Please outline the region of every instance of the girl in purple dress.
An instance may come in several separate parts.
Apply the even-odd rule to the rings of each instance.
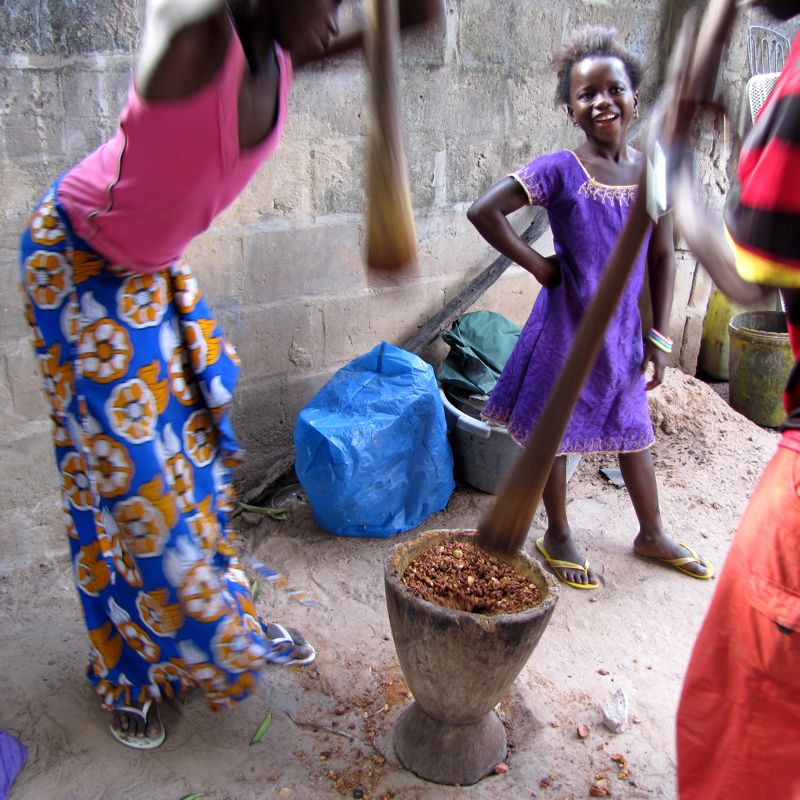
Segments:
[[[554,61],[558,77],[557,101],[565,105],[571,122],[585,133],[586,142],[578,148],[541,156],[489,189],[469,209],[468,218],[491,245],[531,273],[544,287],[483,413],[488,420],[504,424],[517,442],[525,444],[543,410],[571,346],[578,325],[595,292],[603,270],[635,199],[643,155],[626,144],[628,123],[639,114],[637,92],[642,70],[638,60],[616,42],[614,30],[592,27],[577,31]],[[666,536],[659,510],[656,480],[649,449],[654,440],[645,391],[660,385],[672,343],[667,336],[674,281],[674,257],[671,216],[667,214],[654,226],[645,241],[560,446],[543,494],[548,523],[546,534],[535,543],[558,578],[575,589],[597,588],[597,577],[575,543],[566,517],[566,456],[570,453],[615,452],[641,528],[633,544],[636,554],[657,558],[696,578],[711,578],[713,566],[690,548]],[[513,229],[506,216],[528,204],[546,208],[555,244],[555,257],[545,258],[528,246]],[[645,264],[648,269],[654,328],[643,338],[637,300],[643,286]],[[644,369],[652,363],[653,376],[647,383]]]

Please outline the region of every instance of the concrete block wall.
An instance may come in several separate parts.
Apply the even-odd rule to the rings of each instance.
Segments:
[[[361,259],[364,232],[362,184],[367,127],[365,70],[356,55],[297,72],[283,145],[239,199],[187,253],[207,296],[243,359],[242,377],[234,408],[236,428],[249,456],[238,478],[242,486],[251,485],[291,442],[295,414],[337,368],[383,339],[400,344],[493,260],[494,255],[465,221],[465,209],[484,189],[537,154],[580,143],[563,110],[552,107],[555,82],[547,64],[564,37],[578,24],[614,24],[629,45],[646,54],[649,67],[641,93],[644,110],[651,106],[673,20],[670,0],[635,0],[595,0],[565,0],[558,4],[520,0],[446,0],[446,37],[419,36],[403,44],[400,68],[402,110],[419,244],[419,272],[405,281],[368,282]],[[30,207],[53,178],[110,135],[126,94],[145,0],[17,0],[0,14],[0,184],[3,188],[0,210],[0,355],[0,434],[6,442],[6,468],[0,476],[0,573],[66,551],[60,528],[60,511],[43,402],[18,298],[16,241]],[[511,268],[478,303],[523,323],[536,294],[535,282],[519,268]],[[693,265],[687,263],[673,329],[680,327],[692,294]],[[530,216],[524,209],[513,222],[522,230]],[[435,361],[443,352],[434,345],[425,355]],[[359,3],[348,17],[359,16]]]

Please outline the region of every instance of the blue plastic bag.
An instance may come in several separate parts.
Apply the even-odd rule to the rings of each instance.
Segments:
[[[432,367],[413,354],[384,342],[339,370],[300,412],[294,431],[297,475],[308,497],[314,518],[324,528],[340,536],[387,537],[415,527],[431,514],[444,508],[454,490],[453,461],[435,375]]]

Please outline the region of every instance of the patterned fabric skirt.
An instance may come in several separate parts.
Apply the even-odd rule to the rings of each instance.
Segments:
[[[134,273],[106,260],[72,232],[67,216],[56,199],[57,182],[37,206],[21,239],[21,280],[26,312],[52,418],[56,464],[61,476],[63,504],[76,582],[91,643],[88,674],[106,707],[111,708],[172,694],[175,688],[202,687],[212,709],[225,707],[249,695],[270,651],[245,577],[225,526],[233,497],[228,470],[241,455],[226,414],[238,374],[238,359],[203,301],[189,267],[181,260],[166,270],[149,274]]]

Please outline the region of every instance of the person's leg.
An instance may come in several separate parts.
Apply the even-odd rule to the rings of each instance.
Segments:
[[[578,548],[568,523],[566,511],[566,469],[567,457],[562,455],[555,458],[543,492],[543,500],[548,520],[548,524],[542,544],[550,559],[581,565],[585,564],[585,558]],[[598,578],[590,566],[588,570],[559,567],[556,571],[563,580],[581,584],[595,584]]]
[[[635,452],[619,453],[619,463],[621,472],[639,522],[639,531],[634,543],[634,551],[640,555],[661,559],[675,559],[692,558],[691,554],[686,547],[676,542],[665,533],[660,513],[657,485],[650,449]],[[692,560],[681,565],[682,569],[698,576],[704,576],[708,570],[702,563]]]

